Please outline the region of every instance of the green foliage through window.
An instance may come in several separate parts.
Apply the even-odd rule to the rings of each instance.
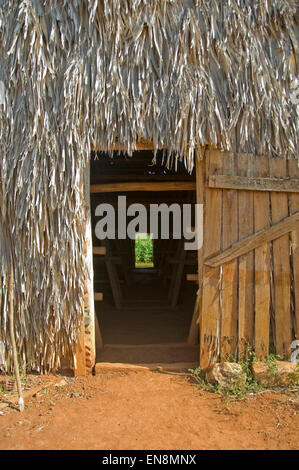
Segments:
[[[136,267],[153,267],[153,241],[150,234],[137,234],[135,242],[135,263]]]

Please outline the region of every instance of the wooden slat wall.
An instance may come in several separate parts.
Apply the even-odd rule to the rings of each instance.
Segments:
[[[200,328],[201,346],[200,365],[204,368],[219,360],[223,360],[228,357],[244,357],[248,347],[253,347],[258,358],[266,357],[271,349],[284,358],[290,358],[290,347],[292,339],[299,338],[299,227],[298,229],[261,246],[250,252],[219,267],[212,268],[205,265],[203,271],[203,291]],[[206,186],[204,241],[204,259],[216,254],[229,247],[235,242],[278,222],[286,217],[299,211],[299,194],[293,193],[268,191],[253,191],[213,188]],[[206,181],[212,175],[226,175],[248,177],[281,178],[299,178],[299,170],[296,161],[245,155],[234,155],[209,149],[206,153]],[[270,320],[271,298],[273,313],[273,330],[271,335]]]
[[[239,284],[238,307],[239,316],[238,341],[238,346],[239,356],[245,356],[247,345],[253,346],[254,320],[254,253],[251,252],[239,258]],[[254,195],[252,191],[244,191],[238,191],[239,214],[238,227],[238,232],[239,240],[254,232]],[[246,155],[238,154],[236,160],[238,165],[237,174],[241,176],[251,176],[252,166],[252,159]]]
[[[254,250],[254,273],[255,277],[254,282],[255,296],[255,329],[254,338],[255,354],[259,359],[268,355],[269,351],[270,321],[270,244],[266,243]],[[254,228],[255,232],[270,227],[270,215],[269,192],[254,191]],[[252,166],[254,177],[261,173],[261,177],[269,175],[269,159],[264,157],[254,157]]]
[[[299,226],[298,229],[291,233],[292,260],[293,270],[293,285],[294,307],[294,323],[295,339],[299,339]],[[290,214],[295,214],[293,213],[299,212],[299,194],[289,194],[289,202]],[[294,160],[288,160],[288,175],[295,178],[299,178],[299,170],[298,163]]]
[[[221,356],[222,360],[226,356],[235,356],[237,345],[237,309],[238,269],[238,260],[236,259],[222,266],[222,273],[221,292],[222,296],[221,335]],[[222,249],[228,248],[233,243],[238,240],[238,191],[234,190],[222,190]],[[234,166],[235,162],[233,154],[227,154],[223,160],[223,172],[230,175],[234,175]]]
[[[205,265],[203,269],[202,306],[200,324],[200,363],[202,368],[206,368],[217,360],[219,350],[220,314],[220,268],[210,268]],[[206,188],[204,235],[204,256],[208,256],[213,254],[220,250],[221,246],[222,194],[222,190]],[[206,151],[206,174],[218,172],[222,172],[222,153],[218,151]]]
[[[273,241],[273,263],[274,285],[274,300],[275,322],[275,331],[276,353],[284,357],[289,357],[290,353],[291,336],[290,323],[290,256],[289,234],[287,234]],[[272,222],[274,223],[279,221],[288,215],[288,193],[271,192],[271,208]],[[275,158],[270,159],[270,176],[287,177],[287,163],[285,159]]]

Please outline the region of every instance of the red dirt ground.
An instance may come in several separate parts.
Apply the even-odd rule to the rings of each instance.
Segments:
[[[203,391],[193,384],[187,376],[166,374],[155,372],[131,372],[107,372],[101,375],[74,379],[66,377],[52,377],[52,381],[59,384],[63,380],[64,385],[57,387],[52,385],[26,400],[26,410],[22,413],[7,407],[0,416],[0,449],[62,449],[103,449],[107,450],[132,449],[298,449],[299,437],[299,397],[293,392],[270,392],[249,397],[238,402],[226,401],[217,395]],[[45,383],[49,381],[49,377],[44,377]]]

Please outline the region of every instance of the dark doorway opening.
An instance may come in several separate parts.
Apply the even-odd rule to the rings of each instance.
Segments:
[[[195,174],[189,174],[185,169],[183,163],[178,164],[176,169],[168,170],[163,163],[165,152],[159,152],[153,165],[153,151],[136,151],[131,158],[125,153],[114,152],[112,157],[103,152],[91,153],[91,205],[94,257],[94,293],[102,293],[102,301],[95,301],[95,310],[104,345],[104,350],[97,350],[97,360],[115,362],[189,362],[198,359],[197,348],[187,348],[187,340],[198,287],[196,283],[187,280],[187,274],[195,274],[197,270],[197,251],[184,251],[183,240],[176,239],[171,229],[173,223],[170,217],[170,239],[162,239],[160,235],[154,240],[148,230],[143,247],[139,249],[144,253],[137,255],[136,240],[119,238],[118,229],[118,196],[126,196],[126,205],[141,204],[149,209],[150,204],[177,204],[181,207],[188,203],[192,204],[196,202],[195,184]],[[108,240],[99,240],[96,236],[96,225],[100,218],[96,216],[96,207],[105,203],[114,207],[116,215],[116,238]],[[156,190],[144,190],[144,185],[150,183],[158,184]],[[100,246],[105,248],[105,254],[98,255]],[[180,189],[185,183],[192,183],[184,190]],[[163,190],[174,185],[176,190]],[[127,217],[127,223],[134,218]]]

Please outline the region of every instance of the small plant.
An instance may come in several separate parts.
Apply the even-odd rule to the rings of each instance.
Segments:
[[[257,359],[253,350],[250,346],[247,346],[242,358],[238,360],[232,356],[226,355],[223,361],[228,362],[233,362],[239,364],[245,374],[246,378],[245,382],[235,383],[232,382],[225,386],[209,383],[205,380],[204,373],[200,368],[190,370],[193,378],[201,389],[215,393],[219,393],[223,397],[237,399],[242,399],[248,395],[257,393],[269,389],[277,387],[276,383],[277,383],[276,373],[278,369],[277,365],[277,361],[282,360],[281,357],[271,352],[266,358],[259,360]],[[265,362],[268,366],[272,381],[269,379],[269,386],[264,386],[260,384],[253,378],[252,365],[259,362]],[[289,385],[283,385],[286,390],[291,387],[295,387],[299,386],[299,381],[298,376],[295,372],[294,374],[289,374],[288,381]]]
[[[243,371],[246,377],[245,381],[238,383],[229,383],[228,385],[224,386],[209,383],[204,380],[204,375],[200,368],[191,371],[193,376],[200,387],[206,390],[215,393],[219,393],[223,397],[234,399],[242,399],[249,395],[263,390],[264,388],[254,380],[252,372],[252,363],[257,361],[253,350],[248,345],[242,359],[238,360],[231,356],[226,355],[225,360],[227,362],[233,362],[241,365]]]
[[[264,360],[264,362],[266,362],[268,366],[270,372],[271,371],[273,373],[277,372],[278,368],[277,365],[277,361],[282,360],[281,357],[272,353],[271,352]]]
[[[204,378],[204,374],[200,367],[199,367],[195,369],[190,369],[188,370],[191,374],[193,378],[201,389],[209,392],[216,393],[219,391],[219,385],[210,383],[205,381]]]

